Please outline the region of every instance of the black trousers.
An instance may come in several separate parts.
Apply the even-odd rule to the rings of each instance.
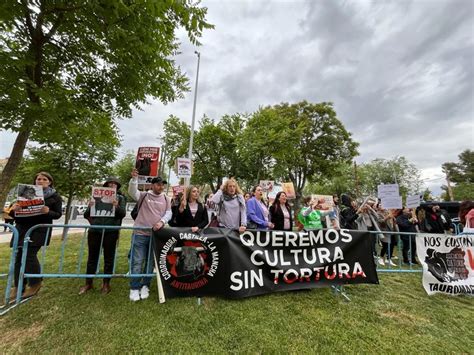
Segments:
[[[415,235],[403,235],[401,236],[402,244],[403,261],[407,264],[410,260],[410,257],[409,252],[411,246],[411,262],[416,262],[416,240]]]
[[[26,262],[25,269],[25,273],[34,274],[41,274],[41,267],[37,255],[42,246],[29,246],[27,252]],[[22,256],[23,254],[23,247],[18,247],[18,250],[15,261],[15,267],[14,276],[15,286],[18,287]],[[23,288],[27,285],[32,286],[41,282],[43,278],[29,278],[24,280]]]
[[[396,235],[391,235],[390,238],[390,245],[388,242],[383,242],[382,240],[382,246],[380,255],[382,258],[387,254],[388,259],[391,259],[393,255],[393,252],[397,245],[397,240]]]
[[[119,231],[113,231],[102,234],[102,230],[89,230],[88,235],[88,257],[86,274],[96,274],[98,264],[102,245],[104,257],[104,274],[112,274],[113,272],[114,261]],[[92,278],[87,278],[85,282],[91,284],[93,280]],[[110,278],[104,278],[104,282],[110,282]]]

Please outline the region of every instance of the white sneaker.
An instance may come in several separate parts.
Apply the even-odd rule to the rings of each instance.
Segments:
[[[378,261],[379,265],[384,266],[385,266],[385,264],[384,259],[380,257],[379,259],[378,257]]]
[[[129,297],[131,301],[135,302],[140,300],[140,294],[139,290],[130,290],[130,294]]]
[[[143,285],[140,291],[140,298],[143,300],[148,298],[149,296],[149,289],[148,287],[144,285],[144,287]]]
[[[397,266],[397,264],[395,264],[392,260],[388,260],[388,262],[390,265],[391,266]]]

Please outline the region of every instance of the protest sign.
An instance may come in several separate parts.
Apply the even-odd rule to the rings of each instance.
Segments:
[[[279,231],[247,231],[241,234],[236,231],[222,228],[206,228],[200,234],[192,233],[190,228],[164,228],[154,233],[155,259],[158,276],[166,298],[184,296],[221,296],[229,298],[241,298],[276,292],[344,284],[372,283],[377,285],[378,281],[374,260],[372,256],[371,239],[367,232],[329,229],[325,230],[297,232]]]
[[[172,192],[174,197],[177,197],[179,193],[184,193],[185,187],[182,185],[175,185],[177,186],[172,186]]]
[[[283,190],[287,196],[288,199],[295,199],[296,197],[296,195],[294,187],[293,182],[286,182],[281,184]]]
[[[160,147],[139,147],[138,150],[136,160],[135,167],[138,171],[138,183],[141,184],[151,183],[152,178],[158,175],[159,161],[159,155]]]
[[[416,240],[417,256],[423,267],[423,286],[428,295],[439,293],[450,295],[474,295],[474,234],[469,234],[454,236],[435,234],[423,234],[417,236]]]
[[[115,207],[112,202],[116,199],[116,188],[106,187],[92,187],[92,198],[94,202],[90,209],[90,217],[115,217]]]
[[[273,190],[274,185],[274,181],[266,180],[260,180],[260,182],[259,184],[263,191],[264,192],[272,192]]]
[[[402,209],[402,197],[400,196],[396,196],[392,197],[385,197],[381,199],[382,208],[385,209]]]
[[[191,159],[185,158],[177,158],[177,174],[178,178],[190,178],[192,174],[192,166]]]
[[[18,184],[17,200],[16,202],[22,209],[14,212],[16,217],[24,217],[37,215],[42,214],[41,210],[44,205],[44,199],[43,190],[42,186],[25,184]]]
[[[318,210],[325,211],[332,211],[334,210],[334,206],[333,197],[330,195],[311,195],[312,199],[312,203],[317,203],[319,206]]]
[[[397,197],[400,195],[399,190],[399,185],[397,184],[381,184],[377,186],[378,194],[378,198],[382,199],[386,197]]]
[[[415,208],[419,206],[420,206],[421,198],[421,196],[419,195],[409,195],[411,196],[407,196],[406,203],[406,207],[409,208]]]

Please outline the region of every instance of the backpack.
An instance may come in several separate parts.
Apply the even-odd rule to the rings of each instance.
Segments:
[[[131,212],[131,216],[133,220],[137,220],[136,219],[138,215],[139,210],[147,194],[147,192],[138,202],[134,207],[132,211]]]

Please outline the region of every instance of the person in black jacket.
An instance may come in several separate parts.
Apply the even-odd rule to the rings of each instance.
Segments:
[[[182,197],[181,202],[178,208],[176,216],[176,226],[181,227],[191,227],[192,232],[196,232],[201,229],[205,228],[209,222],[207,210],[205,206],[199,200],[199,191],[197,187],[190,185],[186,190],[186,194]]]
[[[412,215],[410,209],[405,207],[403,210],[399,211],[396,220],[400,232],[413,233],[417,233],[416,225],[419,223],[416,217]],[[415,235],[408,235],[400,235],[400,239],[402,240],[402,244],[403,262],[406,264],[410,264],[410,256],[411,258],[411,263],[418,264],[416,260],[416,242]],[[408,254],[411,249],[411,255]]]
[[[355,201],[353,201],[351,197],[346,194],[341,194],[340,221],[340,225],[341,229],[357,230],[357,226],[356,221],[361,211],[357,209],[357,205]]]
[[[40,224],[52,224],[54,219],[59,219],[62,214],[62,199],[53,187],[54,179],[48,172],[40,172],[35,175],[33,184],[43,187],[44,205],[41,210],[41,214],[33,216],[15,216],[15,212],[22,209],[16,202],[12,207],[10,214],[15,220],[16,227],[19,233],[18,250],[16,255],[14,276],[15,280],[15,287],[13,287],[9,298],[12,299],[16,296],[22,259],[24,238],[28,230],[34,226]],[[37,228],[30,234],[30,242],[28,245],[25,269],[25,273],[33,274],[37,274],[41,273],[41,267],[37,255],[42,246],[48,246],[51,238],[51,228]],[[42,286],[42,278],[29,278],[26,282],[28,287],[23,294],[24,298],[36,295]]]
[[[291,231],[292,229],[293,223],[291,209],[285,192],[281,191],[277,193],[274,201],[269,210],[271,218],[271,221],[274,225],[274,230],[284,230]]]
[[[113,274],[113,269],[117,242],[119,237],[119,229],[100,229],[90,228],[88,231],[88,257],[86,274],[96,274],[97,266],[102,246],[104,255],[104,274]],[[121,184],[117,178],[109,177],[102,186],[116,188],[116,199],[112,202],[115,207],[115,217],[106,216],[94,217],[90,217],[91,209],[95,202],[92,198],[88,206],[83,216],[89,221],[91,225],[101,225],[120,226],[126,213],[126,200],[120,191]],[[79,294],[85,293],[93,288],[93,278],[87,278],[85,285],[80,288]],[[104,278],[101,290],[101,294],[107,294],[111,291],[110,284],[110,278]]]

